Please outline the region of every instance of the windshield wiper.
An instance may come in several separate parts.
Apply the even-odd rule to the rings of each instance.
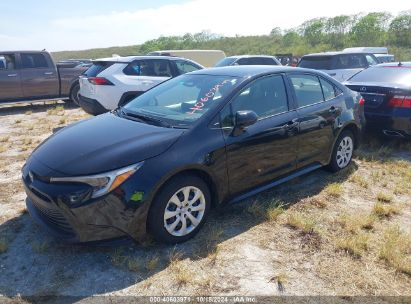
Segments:
[[[122,108],[120,110],[122,115],[128,117],[135,119],[136,119],[141,122],[150,123],[164,127],[170,128],[173,126],[172,125],[160,119],[149,116],[134,112],[130,112],[126,111]]]

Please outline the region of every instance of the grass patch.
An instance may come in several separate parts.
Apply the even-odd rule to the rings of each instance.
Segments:
[[[179,287],[180,286],[185,285],[190,282],[193,278],[193,274],[188,267],[184,264],[182,260],[183,256],[182,253],[174,250],[173,251],[170,256],[169,265],[169,269],[174,277],[175,281]]]
[[[318,208],[323,209],[327,207],[328,203],[325,197],[318,195],[316,196],[307,198],[308,203]]]
[[[292,213],[290,214],[289,214],[286,220],[286,224],[291,227],[295,229],[299,230],[304,233],[307,233],[314,232],[315,224],[316,224],[314,220],[302,214],[298,213]]]
[[[401,230],[398,226],[394,226],[389,228],[385,230],[382,244],[380,249],[379,256],[381,259],[385,260],[387,264],[396,269],[397,271],[405,273],[411,276],[411,235]]]
[[[147,271],[153,271],[158,267],[160,260],[161,259],[157,256],[152,256],[154,257],[149,258],[146,263],[146,267]]]
[[[387,193],[381,192],[379,192],[376,197],[378,202],[385,203],[391,203],[393,200],[393,196]]]
[[[392,216],[400,213],[400,209],[397,206],[384,204],[379,202],[378,202],[374,205],[373,209],[373,213],[380,218],[386,217],[387,218],[393,217]]]
[[[67,119],[66,118],[62,118],[59,120],[59,124],[62,125],[66,123],[67,121]]]
[[[323,190],[326,195],[330,197],[337,198],[341,197],[343,192],[343,188],[341,184],[339,183],[332,183],[328,185],[327,186],[324,190]]]
[[[2,254],[8,251],[8,242],[6,238],[0,238],[0,254]]]
[[[356,174],[352,176],[351,176],[349,180],[355,184],[359,185],[360,187],[368,189],[367,188],[369,187],[369,183],[368,182],[363,176]]]
[[[289,278],[285,273],[281,273],[275,276],[270,279],[270,282],[273,282],[278,285],[277,286],[278,291],[283,292],[285,291],[285,284],[288,283]]]
[[[256,201],[254,202],[246,209],[248,213],[249,213],[255,218],[260,219],[267,220],[271,222],[276,220],[278,216],[284,212],[284,203],[280,201],[274,200],[275,201],[265,202],[260,202]]]
[[[369,247],[368,244],[369,240],[369,236],[367,234],[363,233],[358,233],[360,234],[350,235],[339,238],[336,242],[337,247],[342,250],[343,250],[349,254],[356,258],[360,258]]]
[[[0,140],[1,143],[4,143],[9,141],[10,137],[11,136],[4,136],[6,137],[1,137]]]
[[[23,121],[21,119],[17,119],[16,121],[15,119],[15,124],[19,124]]]
[[[285,211],[283,207],[281,206],[272,206],[268,208],[267,207],[266,213],[266,217],[269,222],[273,222],[277,220],[278,216],[282,214]]]
[[[44,241],[40,242],[41,241],[36,241],[31,244],[32,245],[32,249],[37,253],[43,253],[47,252],[50,247],[50,244],[48,242]]]
[[[27,111],[26,110],[25,115],[31,115],[33,113],[30,109],[29,111]]]
[[[352,233],[356,233],[364,229],[370,230],[374,228],[375,220],[376,222],[377,218],[374,214],[368,215],[363,214],[349,215],[343,214],[338,220],[338,221],[344,229],[348,232]]]

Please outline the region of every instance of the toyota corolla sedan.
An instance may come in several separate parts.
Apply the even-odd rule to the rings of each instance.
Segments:
[[[27,195],[27,207],[32,217],[54,235],[69,242],[111,241],[127,237],[140,241],[147,232],[160,242],[175,243],[186,241],[195,235],[204,223],[211,208],[222,203],[235,202],[323,166],[335,172],[349,165],[360,134],[363,116],[361,96],[321,72],[298,68],[255,66],[238,66],[208,69],[185,74],[159,85],[112,112],[68,126],[53,135],[36,148],[22,169],[22,177]]]

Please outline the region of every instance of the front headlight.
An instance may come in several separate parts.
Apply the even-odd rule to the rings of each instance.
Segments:
[[[144,162],[139,162],[139,163],[119,169],[115,170],[105,173],[95,175],[74,177],[51,177],[50,180],[53,183],[69,182],[78,183],[84,183],[89,185],[93,187],[92,198],[96,198],[106,194],[110,192],[119,186],[138,170],[140,169]]]

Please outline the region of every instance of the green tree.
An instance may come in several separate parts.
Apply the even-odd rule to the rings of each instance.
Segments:
[[[387,30],[389,21],[391,17],[390,13],[378,12],[374,12],[368,14],[363,17],[352,27],[351,34],[354,44],[360,46],[378,46],[385,45],[387,40]]]
[[[301,32],[308,43],[313,46],[320,44],[324,42],[325,35],[325,31],[326,19],[324,18],[315,18],[317,19],[312,19],[305,22],[299,27],[300,32]]]
[[[403,47],[411,48],[411,10],[406,12],[402,13],[391,21],[389,28],[389,40],[392,44]]]

